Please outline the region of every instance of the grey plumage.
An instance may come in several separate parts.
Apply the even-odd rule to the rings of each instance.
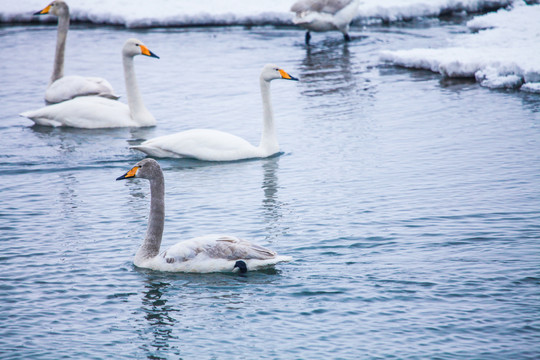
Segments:
[[[334,15],[339,11],[351,3],[354,0],[299,0],[291,6],[291,11],[292,11],[298,14],[303,12],[310,11],[326,13]]]

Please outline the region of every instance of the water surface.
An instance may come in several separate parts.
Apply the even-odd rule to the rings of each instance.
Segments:
[[[69,34],[65,73],[106,77],[126,102],[120,58],[121,45],[129,37],[141,38],[161,59],[136,57],[136,69],[145,104],[158,120],[158,127],[143,129],[83,130],[34,127],[17,113],[40,106],[51,70],[56,28],[52,26],[0,27],[5,60],[1,62],[0,189],[0,274],[0,351],[4,359],[112,358],[189,359],[275,359],[435,358],[516,359],[537,358],[540,353],[540,150],[540,97],[512,91],[490,91],[468,80],[447,80],[429,72],[404,70],[378,63],[378,50],[434,46],[465,27],[458,23],[432,23],[354,30],[352,43],[344,44],[340,35],[314,35],[312,47],[305,48],[301,30],[274,27],[128,30],[118,28],[73,26]],[[127,147],[145,139],[195,127],[214,128],[231,132],[257,144],[260,136],[262,114],[257,76],[265,62],[277,63],[301,82],[273,81],[272,94],[282,155],[268,159],[216,164],[187,160],[160,159],[166,182],[166,219],[163,247],[190,237],[211,233],[235,234],[296,258],[272,271],[249,273],[246,277],[229,274],[166,274],[134,268],[131,261],[145,232],[149,201],[148,184],[142,180],[114,182],[143,156]]]

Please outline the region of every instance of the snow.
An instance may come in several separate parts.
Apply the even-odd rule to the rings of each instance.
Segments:
[[[359,9],[359,17],[366,19],[379,19],[385,22],[392,22],[406,20],[423,17],[437,17],[445,14],[462,12],[471,13],[497,9],[511,4],[513,0],[423,0],[364,0]]]
[[[526,83],[522,86],[520,90],[527,92],[534,93],[539,93],[540,95],[540,82],[536,82],[534,83]]]
[[[255,24],[278,24],[291,23],[292,15],[289,11],[291,0],[244,0],[238,1],[210,0],[143,0],[66,0],[70,8],[71,19],[77,21],[86,21],[99,24],[121,25],[128,27],[183,26],[204,25],[232,25]],[[27,0],[22,2],[10,1],[3,5],[0,11],[0,22],[28,22],[37,19],[32,14],[48,5],[48,0]]]
[[[448,77],[473,77],[483,86],[494,89],[503,88],[520,88],[525,91],[538,92],[540,85],[540,20],[540,5],[527,5],[521,1],[516,1],[511,9],[502,9],[496,12],[476,17],[467,23],[471,33],[457,35],[451,39],[447,47],[388,51],[381,51],[381,60],[404,67],[426,69],[436,72]]]
[[[292,25],[293,14],[289,9],[296,0],[196,0],[113,0],[67,0],[74,21],[86,21],[99,24],[121,25],[127,27],[136,27],[218,25],[244,25],[248,24],[259,25],[267,24],[278,25]],[[514,0],[362,0],[356,20],[362,22],[372,19],[389,22],[420,17],[432,17],[451,12],[473,12],[496,9],[510,4]],[[48,5],[48,0],[27,0],[25,1],[4,1],[0,10],[0,23],[30,22],[37,20],[32,14]],[[41,21],[53,21],[51,17],[40,17]]]

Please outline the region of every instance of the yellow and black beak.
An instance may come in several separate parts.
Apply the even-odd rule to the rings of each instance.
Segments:
[[[41,15],[48,14],[51,8],[51,5],[49,5],[43,9],[39,11],[34,13],[33,15]]]
[[[139,166],[134,166],[133,168],[123,175],[117,178],[116,180],[119,180],[133,178],[135,177],[137,172],[139,168]]]
[[[140,46],[142,55],[144,55],[156,58],[160,59],[159,58],[159,56],[158,56],[149,50],[146,46],[141,44]]]
[[[285,79],[289,80],[298,81],[298,78],[296,78],[292,76],[283,70],[281,69],[279,69],[279,72],[282,78]]]

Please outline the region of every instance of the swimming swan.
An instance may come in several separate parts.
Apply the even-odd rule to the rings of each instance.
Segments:
[[[299,0],[291,6],[291,11],[297,13],[292,22],[306,29],[305,43],[309,44],[311,36],[309,31],[321,32],[334,30],[338,30],[343,33],[345,41],[350,41],[350,37],[348,34],[350,23],[357,14],[357,10],[360,3],[360,0]]]
[[[58,24],[56,48],[53,71],[50,82],[45,93],[45,101],[50,104],[57,103],[79,96],[96,95],[116,100],[118,96],[114,94],[112,87],[108,81],[102,78],[95,77],[67,76],[63,76],[64,64],[64,58],[66,41],[70,20],[69,7],[64,1],[56,0],[40,11],[33,14],[36,15],[51,14],[58,17]]]
[[[164,181],[163,172],[155,159],[147,158],[138,163],[125,174],[115,179],[143,178],[150,181],[150,212],[146,236],[134,259],[134,264],[138,267],[161,271],[178,272],[195,272],[199,273],[220,272],[231,272],[237,269],[241,272],[269,267],[281,262],[286,262],[293,259],[288,256],[279,256],[273,251],[232,236],[214,235],[202,236],[179,242],[168,249],[160,252],[164,223]]]
[[[133,57],[137,55],[143,55],[160,58],[153,53],[140,41],[136,39],[130,39],[125,42],[122,51],[123,65],[128,104],[98,96],[90,96],[78,97],[56,104],[46,106],[37,110],[29,111],[19,114],[32,120],[38,125],[58,127],[62,126],[91,129],[100,128],[155,126],[156,120],[144,105],[137,84],[134,69]]]
[[[273,114],[270,101],[270,81],[277,79],[298,80],[275,65],[268,64],[263,67],[260,77],[260,84],[264,113],[264,125],[259,146],[254,146],[247,141],[237,136],[217,130],[205,129],[194,129],[151,139],[131,148],[141,151],[151,156],[158,157],[191,158],[207,161],[230,161],[254,158],[263,158],[276,154],[279,150],[274,124]]]

